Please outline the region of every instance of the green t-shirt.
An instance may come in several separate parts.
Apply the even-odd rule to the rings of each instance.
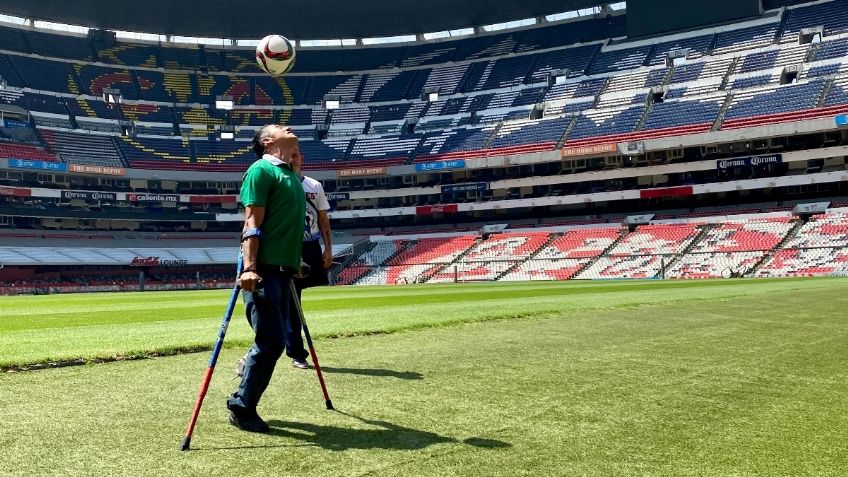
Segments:
[[[301,251],[305,225],[305,195],[298,175],[287,163],[278,166],[265,159],[260,159],[252,164],[244,174],[240,193],[242,204],[265,207],[264,219],[260,228],[262,233],[258,256],[258,264],[287,266],[297,270],[301,262]]]

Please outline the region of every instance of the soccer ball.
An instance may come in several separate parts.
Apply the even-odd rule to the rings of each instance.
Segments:
[[[267,73],[273,76],[280,76],[290,71],[294,67],[296,53],[293,45],[288,39],[280,35],[268,35],[261,40],[257,46],[256,51],[256,58],[260,68]]]

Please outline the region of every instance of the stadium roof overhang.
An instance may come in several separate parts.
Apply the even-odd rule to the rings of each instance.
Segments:
[[[167,0],[0,0],[0,13],[39,20],[117,30],[211,38],[256,39],[271,33],[283,34],[294,39],[313,39],[378,37],[441,31],[503,22],[586,8],[611,2],[592,0],[398,0],[387,1],[367,0],[185,0],[181,1]]]

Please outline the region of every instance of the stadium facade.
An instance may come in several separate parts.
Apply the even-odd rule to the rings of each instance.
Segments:
[[[258,127],[269,122],[287,123],[298,132],[310,175],[323,182],[333,201],[332,224],[352,253],[336,279],[343,283],[395,283],[455,280],[757,276],[845,273],[848,260],[846,142],[848,94],[848,0],[768,3],[756,15],[654,36],[628,37],[628,16],[645,10],[597,8],[592,15],[464,38],[367,47],[301,48],[294,72],[278,80],[259,73],[250,48],[119,41],[106,30],[66,35],[11,25],[0,27],[0,111],[0,225],[2,277],[5,284],[28,282],[113,287],[134,281],[133,260],[185,261],[199,268],[192,273],[172,267],[145,267],[149,284],[192,286],[205,281],[226,283],[240,221],[237,198],[240,174],[253,159],[249,141]],[[476,234],[481,227],[494,224],[495,233]],[[101,275],[103,265],[115,268],[113,277]],[[453,27],[449,22],[409,28]],[[539,1],[539,16],[552,8]]]

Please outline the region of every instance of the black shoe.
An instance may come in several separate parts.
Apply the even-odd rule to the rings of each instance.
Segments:
[[[255,410],[249,410],[241,408],[227,406],[230,410],[229,421],[231,424],[243,430],[250,432],[265,433],[269,431],[269,427],[267,423],[259,417]]]

